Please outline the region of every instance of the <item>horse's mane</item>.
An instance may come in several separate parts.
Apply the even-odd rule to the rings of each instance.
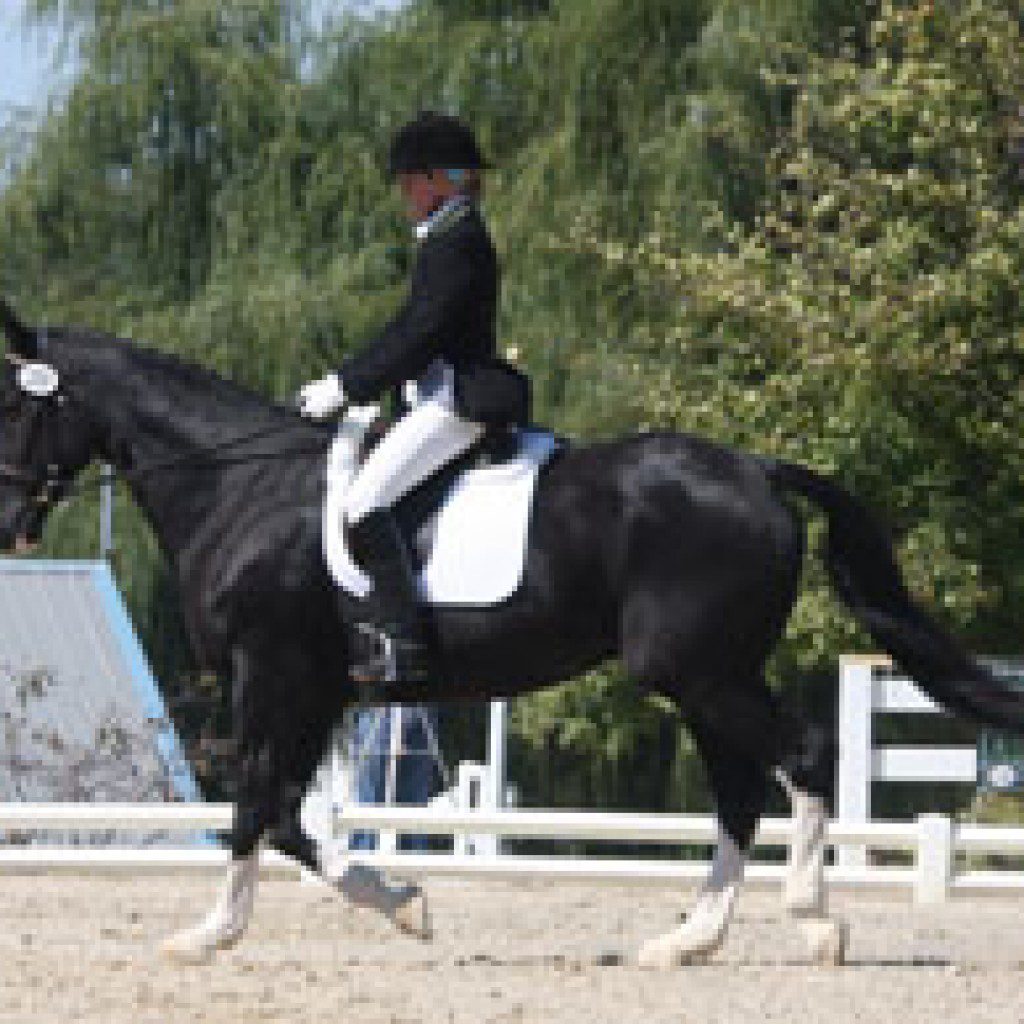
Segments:
[[[34,334],[21,320],[6,300],[0,297],[0,328],[9,338],[14,343],[20,345],[29,345],[34,339]]]
[[[296,410],[277,402],[258,392],[179,355],[125,339],[103,334],[78,331],[62,331],[62,337],[73,342],[76,348],[103,348],[116,358],[124,361],[124,369],[129,375],[134,371],[143,377],[157,379],[183,397],[208,399],[223,413],[230,415],[234,413],[250,422],[261,420],[284,421],[312,433],[325,434],[324,426],[301,418]]]
[[[216,399],[223,407],[249,411],[257,407],[269,413],[275,412],[284,415],[293,415],[292,411],[267,397],[198,363],[192,362],[178,355],[139,344],[118,340],[117,344],[124,348],[132,365],[152,374],[171,385],[179,385],[189,390],[208,394]]]

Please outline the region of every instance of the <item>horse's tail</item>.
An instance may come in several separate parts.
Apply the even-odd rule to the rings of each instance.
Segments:
[[[936,701],[980,723],[1024,733],[1024,695],[1005,686],[986,668],[978,663],[917,604],[908,592],[898,568],[890,538],[861,501],[826,477],[798,465],[766,459],[765,466],[771,481],[810,500],[824,511],[829,521],[824,560],[837,593],[877,643]]]
[[[13,309],[4,299],[0,297],[0,328],[15,348],[20,350],[29,347],[32,343],[35,336],[33,331],[20,319]]]

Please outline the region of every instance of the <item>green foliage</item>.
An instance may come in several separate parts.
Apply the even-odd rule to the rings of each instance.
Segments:
[[[518,755],[513,758],[514,776],[533,802],[546,806],[646,806],[653,809],[662,808],[675,750],[676,721],[670,706],[658,698],[646,698],[617,672],[592,672],[580,680],[548,689],[514,703],[511,730],[520,739]]]
[[[648,423],[689,429],[826,469],[873,502],[903,537],[902,552],[915,592],[990,651],[1019,644],[1011,612],[1024,600],[1024,554],[1018,541],[1022,524],[1024,319],[1019,286],[1024,266],[1020,123],[1024,76],[1019,4],[886,5],[871,27],[865,52],[812,56],[802,72],[782,78],[793,90],[792,124],[781,133],[767,163],[769,188],[753,225],[742,225],[712,206],[704,222],[707,244],[699,249],[673,229],[668,213],[639,243],[609,242],[594,223],[578,220],[569,245],[595,251],[614,267],[628,266],[649,293],[668,296],[675,314],[663,321],[638,324],[631,341],[640,406]],[[783,666],[825,670],[855,636],[825,593],[818,572],[799,604]]]

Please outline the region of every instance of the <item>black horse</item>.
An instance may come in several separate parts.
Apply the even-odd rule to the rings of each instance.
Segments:
[[[674,700],[703,754],[723,830],[708,886],[684,926],[644,948],[647,963],[666,963],[705,953],[721,940],[748,846],[776,772],[796,801],[798,824],[788,897],[793,909],[824,919],[821,885],[822,824],[833,781],[834,747],[827,723],[804,723],[768,689],[762,671],[795,603],[804,552],[804,526],[787,499],[800,494],[822,509],[830,520],[825,560],[838,593],[872,635],[931,695],[953,710],[998,727],[1024,729],[1024,708],[913,603],[899,575],[890,542],[859,502],[829,479],[806,469],[681,434],[655,433],[570,448],[545,468],[538,482],[523,583],[515,595],[491,607],[438,609],[433,619],[447,676],[443,689],[399,695],[410,701],[466,701],[513,695],[558,681],[615,656],[639,685]],[[346,672],[345,632],[324,562],[321,532],[325,456],[333,431],[182,360],[80,329],[33,331],[0,302],[0,323],[10,341],[0,383],[0,548],[26,550],[37,541],[51,505],[69,493],[80,470],[97,458],[113,463],[149,520],[176,575],[190,638],[200,662],[231,680],[237,760],[236,810],[230,835],[231,867],[220,903],[201,925],[172,939],[169,950],[190,960],[232,943],[242,933],[254,893],[257,844],[264,838],[311,868],[332,874],[298,821],[299,803],[353,690]],[[57,371],[58,387],[26,388],[25,361],[45,363]],[[820,954],[838,956],[835,930],[819,946]]]

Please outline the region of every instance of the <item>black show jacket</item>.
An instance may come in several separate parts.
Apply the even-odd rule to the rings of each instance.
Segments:
[[[409,292],[398,314],[385,326],[380,335],[344,362],[339,371],[347,398],[360,405],[377,400],[382,394],[420,376],[438,358],[454,369],[456,411],[463,417],[490,425],[512,425],[527,422],[529,397],[525,378],[497,356],[495,319],[498,294],[498,264],[494,248],[479,210],[471,203],[441,217],[418,246]]]

